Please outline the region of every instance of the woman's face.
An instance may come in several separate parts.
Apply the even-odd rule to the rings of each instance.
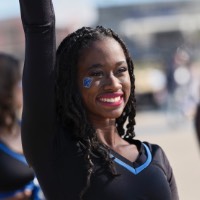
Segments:
[[[87,113],[90,119],[116,119],[121,115],[128,100],[130,95],[130,91],[131,85],[127,62],[123,50],[118,42],[112,38],[107,37],[103,39],[93,42],[90,47],[84,50],[81,55],[78,64],[78,83],[79,87]]]

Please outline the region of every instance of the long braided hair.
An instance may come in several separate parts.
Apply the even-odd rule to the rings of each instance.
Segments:
[[[90,184],[90,179],[94,170],[93,155],[97,154],[101,156],[108,170],[113,176],[117,175],[113,162],[109,155],[109,148],[98,141],[95,130],[90,123],[87,117],[86,113],[77,84],[77,75],[78,73],[77,64],[83,50],[91,45],[92,42],[108,37],[115,39],[121,46],[124,52],[128,66],[131,84],[131,94],[123,112],[120,117],[116,119],[116,127],[120,136],[126,138],[132,139],[135,135],[134,130],[136,108],[135,110],[136,103],[134,91],[135,89],[135,80],[133,71],[134,69],[133,63],[128,51],[124,43],[114,31],[110,29],[98,26],[96,28],[84,27],[70,34],[62,41],[57,50],[56,57],[56,89],[57,107],[58,119],[64,128],[71,127],[73,131],[70,131],[80,144],[82,144],[85,148],[85,156],[88,167],[88,171],[86,187],[83,190],[81,196],[83,195]],[[126,127],[124,123],[128,120]]]

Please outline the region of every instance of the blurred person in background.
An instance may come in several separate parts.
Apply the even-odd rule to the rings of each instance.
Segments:
[[[199,103],[196,110],[195,119],[194,117],[195,121],[195,128],[197,136],[199,147],[200,145],[200,103]]]
[[[0,200],[26,200],[30,199],[35,200],[39,200],[43,199],[38,196],[41,195],[40,190],[34,177],[34,172],[27,164],[23,153],[21,141],[21,131],[20,124],[22,104],[22,83],[21,85],[22,68],[19,60],[8,54],[0,53]]]

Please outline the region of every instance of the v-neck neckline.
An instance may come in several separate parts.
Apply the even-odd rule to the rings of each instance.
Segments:
[[[152,159],[152,157],[149,149],[147,145],[138,140],[128,140],[131,144],[135,144],[139,152],[139,154],[137,158],[134,162],[132,162],[126,158],[122,156],[122,155],[111,149],[110,152],[110,154],[114,161],[128,170],[135,174],[137,174],[140,172],[149,165]]]

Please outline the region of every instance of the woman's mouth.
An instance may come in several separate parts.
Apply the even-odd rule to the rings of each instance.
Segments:
[[[99,101],[112,103],[120,101],[121,97],[120,99],[120,95],[119,97],[111,98],[100,98]]]
[[[117,106],[121,105],[121,104],[123,101],[123,94],[119,93],[121,94],[108,94],[102,95],[98,98],[98,102],[102,104],[102,105],[109,106]]]

